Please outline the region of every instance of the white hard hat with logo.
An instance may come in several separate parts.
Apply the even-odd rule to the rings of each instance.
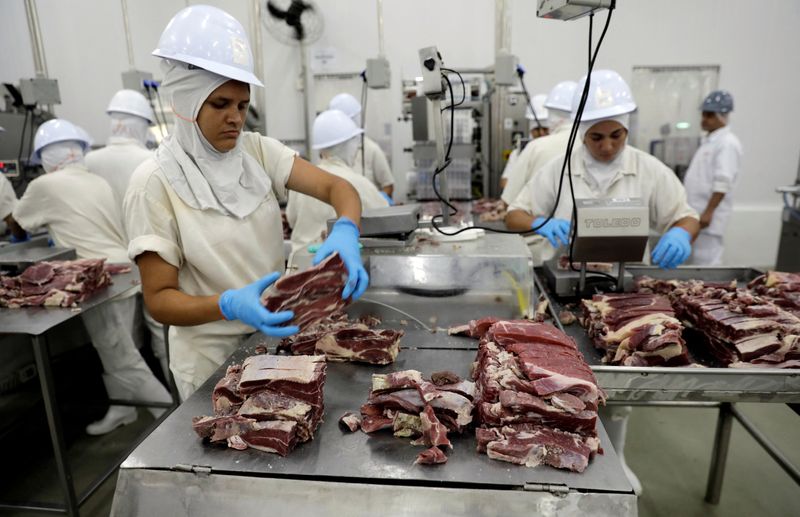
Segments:
[[[353,117],[361,113],[362,107],[360,103],[353,95],[346,93],[340,93],[332,98],[328,106],[328,110],[339,110],[349,117]]]
[[[592,72],[588,94],[581,120],[590,121],[604,119],[633,112],[637,107],[629,86],[617,72],[610,70],[598,70]],[[572,116],[575,116],[586,81],[586,75],[579,81],[572,100]]]
[[[254,62],[251,47],[245,31],[241,23],[228,13],[218,8],[206,5],[193,5],[180,10],[170,21],[161,36],[157,47],[151,54],[166,59],[178,61],[206,70],[225,77],[258,86],[264,86],[254,73]]]
[[[156,120],[151,106],[147,99],[140,93],[134,90],[124,89],[116,92],[110,101],[106,111],[108,114],[115,113],[123,113],[138,116],[145,119],[151,124]]]
[[[34,138],[34,147],[30,159],[30,163],[35,164],[41,163],[41,153],[42,149],[51,144],[59,142],[72,141],[76,141],[81,144],[85,153],[91,146],[92,140],[86,131],[66,120],[62,119],[52,119],[39,126]]]
[[[577,83],[573,81],[562,81],[555,85],[550,91],[544,104],[544,106],[550,109],[555,109],[567,112],[572,111],[572,100],[577,87]]]
[[[314,121],[313,130],[313,150],[325,149],[346,141],[365,132],[358,127],[352,119],[343,112],[338,110],[327,110],[318,115]]]

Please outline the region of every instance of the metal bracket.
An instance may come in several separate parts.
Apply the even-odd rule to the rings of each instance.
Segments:
[[[212,470],[211,466],[192,465],[182,464],[178,464],[174,466],[173,470],[184,472],[190,472],[204,476],[210,475]]]
[[[568,486],[561,484],[552,484],[532,483],[528,482],[523,487],[523,491],[548,492],[562,498],[566,497],[569,494],[570,490]]]

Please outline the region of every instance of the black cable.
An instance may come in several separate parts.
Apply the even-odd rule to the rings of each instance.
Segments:
[[[20,142],[18,152],[18,162],[21,163],[22,156],[24,147],[25,133],[30,112],[30,111],[26,106],[22,129],[20,135]],[[33,122],[31,119],[31,125]]]
[[[451,94],[451,100],[452,107],[456,107],[464,104],[466,97],[466,92],[465,83],[460,73],[455,70],[447,68],[441,67],[440,69],[443,71],[449,72],[457,75],[461,83],[462,89],[462,99],[458,103],[452,104],[456,101],[452,97],[452,91]],[[443,108],[440,110],[443,112],[451,107],[451,106],[447,106]]]
[[[366,74],[365,72],[361,74],[362,80],[361,105],[362,103],[361,120],[360,118],[362,132],[361,134],[362,174],[365,178],[367,176],[366,172],[365,149],[365,124],[367,101],[367,83]]]
[[[588,59],[587,64],[590,69],[592,66],[592,48],[593,20],[594,12],[592,11],[589,16],[589,27],[588,50]]]
[[[144,86],[147,97],[152,110],[156,121],[155,121],[159,128],[159,132],[161,133],[162,141],[166,136],[164,133],[164,128],[166,124],[162,125],[162,121],[159,118],[158,111],[155,106],[155,103],[152,97],[150,90],[151,86],[148,82],[144,82]]]
[[[534,109],[531,98],[524,82],[524,72],[521,67],[518,67],[517,71],[525,98],[526,98],[527,104],[533,116],[537,126],[537,129],[541,130],[544,129]]]

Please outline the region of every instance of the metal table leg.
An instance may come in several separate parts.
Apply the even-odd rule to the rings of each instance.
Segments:
[[[733,419],[734,417],[730,403],[725,402],[720,405],[713,449],[706,493],[705,497],[705,501],[711,504],[717,504],[719,503],[731,434]]]
[[[67,463],[66,454],[66,449],[63,438],[63,431],[61,423],[59,410],[57,406],[48,345],[44,336],[32,336],[32,343],[36,361],[52,444],[60,482],[62,486],[67,514],[74,516],[78,516],[78,505],[71,472]]]

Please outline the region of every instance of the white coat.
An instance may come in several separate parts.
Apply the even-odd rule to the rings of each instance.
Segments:
[[[379,189],[394,185],[394,178],[386,156],[378,144],[367,136],[364,136],[364,145],[366,172],[362,171],[362,149],[358,150],[352,169],[354,172],[367,178]]]
[[[105,179],[111,187],[120,208],[131,176],[136,168],[147,159],[153,157],[153,152],[147,149],[136,139],[121,137],[110,137],[106,147],[89,152],[85,157],[85,162],[89,171]]]
[[[266,197],[253,212],[241,219],[213,210],[195,209],[183,202],[172,187],[155,158],[147,160],[134,172],[123,204],[126,230],[130,239],[128,254],[131,260],[146,252],[156,252],[163,260],[177,268],[180,290],[191,296],[207,296],[242,287],[274,271],[284,272],[282,228],[278,199],[285,199],[287,183],[293,166],[296,153],[276,140],[245,131],[240,138],[244,151],[257,161],[266,172],[270,187]],[[170,367],[184,398],[203,383],[255,329],[240,322],[221,320],[201,325],[170,328]]]
[[[501,195],[501,199],[507,204],[511,204],[515,200],[519,193],[533,176],[535,172],[556,157],[565,155],[571,124],[564,123],[559,126],[549,135],[537,138],[530,142],[521,152],[518,159],[514,162],[513,167],[509,172],[507,177],[508,181]]]
[[[327,220],[336,218],[336,213],[332,206],[309,196],[295,192],[290,192],[286,212],[287,219],[292,229],[291,241],[293,252],[313,242],[321,242],[327,229]],[[337,157],[326,157],[318,165],[321,169],[347,180],[357,191],[361,200],[362,209],[389,207],[388,201],[381,195],[376,186],[364,177],[357,174],[342,160]]]
[[[8,179],[4,175],[0,174],[0,222],[2,222],[6,217],[12,213],[17,203],[17,198],[13,187]]]

